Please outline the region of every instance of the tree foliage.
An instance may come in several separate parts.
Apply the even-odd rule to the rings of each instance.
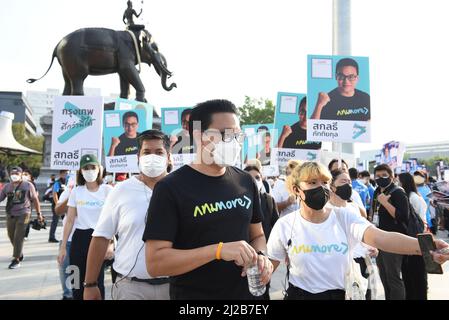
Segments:
[[[35,177],[37,176],[42,165],[42,156],[38,155],[34,155],[30,156],[26,155],[20,156],[12,156],[0,155],[0,163],[9,168],[12,166],[19,166],[30,169]],[[36,136],[30,135],[26,133],[25,125],[20,123],[13,123],[12,128],[13,134],[17,142],[23,145],[34,150],[42,152],[43,148],[44,141],[44,137],[40,136]]]
[[[275,107],[274,103],[270,99],[257,98],[250,98],[249,96],[245,96],[245,101],[243,105],[238,108],[239,113],[240,123],[242,125],[256,124],[263,123],[274,123]]]

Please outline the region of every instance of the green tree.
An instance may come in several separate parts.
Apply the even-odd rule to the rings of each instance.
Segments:
[[[245,96],[245,101],[243,105],[238,108],[241,125],[257,124],[262,123],[274,123],[275,105],[271,100],[267,99],[259,98],[260,99],[252,98],[248,97],[250,96]]]
[[[29,155],[17,156],[12,156],[0,155],[0,161],[5,167],[9,168],[12,166],[20,165],[24,165],[31,170],[34,176],[37,176],[42,165],[42,156],[38,155],[28,156]],[[43,148],[44,141],[44,137],[40,136],[36,136],[30,135],[26,133],[25,125],[20,123],[13,123],[12,128],[13,134],[17,142],[27,147],[37,151],[42,152]]]

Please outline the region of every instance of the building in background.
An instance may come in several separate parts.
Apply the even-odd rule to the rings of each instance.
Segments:
[[[33,111],[30,104],[25,96],[22,92],[0,91],[0,111],[6,111],[10,112],[14,114],[14,118],[13,123],[21,123],[25,125],[26,132],[29,134],[36,135],[37,131],[38,122],[35,121],[33,115]]]

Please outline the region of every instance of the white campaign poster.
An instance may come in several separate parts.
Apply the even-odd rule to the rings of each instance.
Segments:
[[[85,154],[94,154],[101,164],[102,133],[103,127],[103,97],[69,96],[60,96],[55,98],[55,102],[53,114],[52,140],[51,153],[51,168],[55,169],[78,170],[80,158]]]
[[[305,161],[319,161],[321,154],[320,150],[296,149],[291,149],[283,148],[281,149],[277,148],[273,148],[273,152],[271,154],[271,162],[276,164],[282,168],[286,167],[288,161],[292,159],[300,160]]]

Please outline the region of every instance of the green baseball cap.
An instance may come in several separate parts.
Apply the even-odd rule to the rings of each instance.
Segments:
[[[99,166],[100,165],[96,156],[91,154],[86,154],[81,157],[80,163],[80,167],[81,169],[90,164]]]

